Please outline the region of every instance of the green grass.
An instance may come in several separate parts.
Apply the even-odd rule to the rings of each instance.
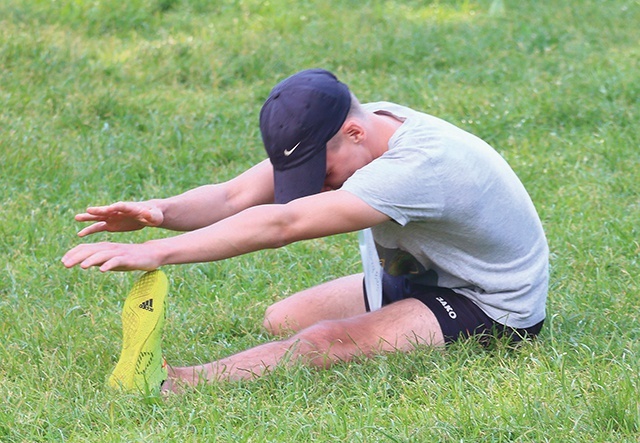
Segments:
[[[432,1],[135,0],[124,2],[69,0],[5,0],[0,6],[0,442],[230,441],[553,442],[637,442],[640,434],[640,238],[640,154],[639,117],[640,2],[631,0],[537,1],[444,0]],[[260,107],[274,83],[298,70],[316,65],[333,70],[365,101],[388,100],[406,104],[449,120],[488,140],[505,156],[526,185],[541,215],[551,248],[552,277],[547,322],[539,341],[519,348],[482,350],[472,343],[458,344],[443,352],[421,349],[410,355],[390,355],[321,372],[302,367],[280,370],[260,381],[208,386],[168,400],[113,393],[103,385],[120,352],[120,306],[136,274],[107,274],[64,269],[58,259],[78,241],[73,216],[88,205],[172,195],[201,184],[225,180],[264,157],[257,122]],[[355,236],[345,235],[258,253],[220,263],[166,268],[173,286],[165,343],[167,358],[178,365],[208,361],[269,340],[260,327],[264,308],[284,295],[335,276],[360,270]],[[95,239],[138,241],[168,234],[160,230],[99,236]]]

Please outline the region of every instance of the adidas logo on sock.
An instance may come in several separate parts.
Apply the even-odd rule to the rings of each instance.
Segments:
[[[142,309],[149,310],[147,311],[153,312],[153,299],[148,299],[140,304],[138,307]]]

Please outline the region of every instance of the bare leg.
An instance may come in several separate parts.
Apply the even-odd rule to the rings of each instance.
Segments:
[[[322,320],[344,319],[365,313],[364,296],[362,285],[364,274],[356,274],[337,279],[299,292],[270,306],[266,311],[263,326],[273,335],[282,336],[299,331]]]
[[[291,358],[298,353],[296,340],[290,339],[266,343],[223,359],[202,365],[187,367],[175,367],[169,369],[169,376],[189,385],[196,385],[201,382],[251,379],[261,376],[268,370],[273,368],[289,354]]]
[[[172,382],[176,381],[192,385],[202,382],[249,379],[261,376],[277,366],[288,365],[300,361],[311,366],[326,368],[339,361],[348,361],[357,356],[371,356],[379,353],[396,351],[409,352],[419,345],[441,346],[444,342],[443,334],[433,313],[420,301],[413,299],[399,301],[374,312],[361,314],[347,319],[322,321],[297,333],[293,337],[260,345],[226,358],[203,365],[170,369],[169,376],[173,379],[164,389],[172,389]]]

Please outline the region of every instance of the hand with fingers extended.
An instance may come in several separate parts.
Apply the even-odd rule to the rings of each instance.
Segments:
[[[110,271],[128,271],[137,270],[150,271],[156,269],[162,265],[160,253],[162,249],[158,247],[152,242],[148,242],[141,244],[126,244],[105,242],[78,245],[67,252],[62,259],[62,263],[68,268],[78,265],[84,269],[96,266],[103,272]]]
[[[161,209],[149,202],[119,202],[107,206],[89,207],[86,212],[75,216],[75,221],[86,222],[95,222],[77,233],[81,237],[102,231],[113,232],[123,232],[139,230],[145,227],[156,227],[161,225],[164,220],[164,216]]]

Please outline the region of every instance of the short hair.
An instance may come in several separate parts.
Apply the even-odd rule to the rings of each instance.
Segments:
[[[358,118],[366,118],[366,114],[364,109],[355,95],[350,91],[351,96],[351,100],[350,107],[345,120],[353,117]],[[331,149],[337,146],[336,144],[339,142],[342,136],[341,129],[339,129],[335,135],[326,143],[327,149]]]
[[[361,116],[365,113],[359,101],[353,92],[350,91],[351,99],[350,108],[347,115],[347,118],[355,116]]]

